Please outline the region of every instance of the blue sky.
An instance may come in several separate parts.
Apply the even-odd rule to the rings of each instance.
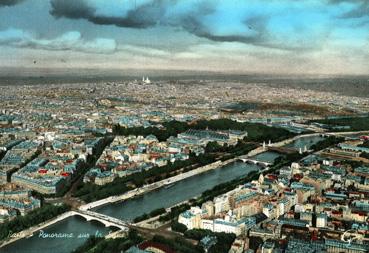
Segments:
[[[5,67],[75,68],[154,69],[209,70],[215,71],[248,73],[315,74],[369,74],[369,0],[308,0],[304,1],[286,0],[0,0],[0,66]]]

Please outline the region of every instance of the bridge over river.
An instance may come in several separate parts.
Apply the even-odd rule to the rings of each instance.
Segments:
[[[84,217],[87,221],[91,221],[93,220],[98,221],[103,224],[107,227],[116,227],[120,229],[121,230],[128,230],[128,229],[131,224],[125,221],[106,215],[88,210],[80,210],[76,211],[71,211],[74,215],[78,215]]]
[[[254,159],[250,158],[247,156],[240,156],[238,159],[244,162],[249,163],[255,164],[263,167],[267,167],[273,164],[271,162],[261,161]]]

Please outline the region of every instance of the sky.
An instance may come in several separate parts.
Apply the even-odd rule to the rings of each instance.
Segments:
[[[197,0],[0,0],[0,67],[23,67],[58,69],[82,68],[115,69],[144,69],[212,71],[231,73],[316,74],[369,74],[369,0]]]

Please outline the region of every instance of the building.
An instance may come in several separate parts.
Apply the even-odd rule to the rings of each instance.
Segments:
[[[238,236],[244,233],[245,225],[243,221],[242,220],[224,219],[215,219],[214,222],[214,227],[213,232],[219,232],[232,233]]]
[[[8,183],[0,186],[0,209],[3,216],[13,217],[13,210],[17,211],[22,215],[24,215],[31,211],[40,207],[41,205],[41,201],[35,198],[31,195],[31,191],[23,188],[19,186],[12,183]]]
[[[0,223],[4,223],[5,222],[10,221],[16,217],[17,215],[17,213],[15,209],[6,208],[4,207],[0,207]]]
[[[203,211],[205,213],[210,217],[214,215],[215,213],[214,203],[212,201],[208,201],[204,203],[203,203],[201,208]]]
[[[273,253],[274,245],[275,247],[274,242],[270,241],[269,242],[268,240],[264,242],[261,249],[261,253]]]
[[[184,224],[188,229],[201,228],[201,214],[204,212],[198,207],[191,207],[191,209],[184,212],[180,214],[178,218],[178,222]]]
[[[313,214],[312,212],[301,212],[300,215],[300,219],[308,222],[310,227],[311,225],[312,227]]]
[[[327,218],[328,218],[326,213],[319,213],[318,215],[317,213],[316,220],[316,227],[321,228],[325,228],[327,225]]]

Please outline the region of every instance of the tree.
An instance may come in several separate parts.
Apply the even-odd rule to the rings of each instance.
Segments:
[[[369,153],[365,152],[362,152],[364,153],[361,153],[360,157],[364,158],[369,159]]]
[[[173,221],[171,224],[171,228],[173,231],[177,231],[178,232],[183,233],[187,231],[187,227],[183,224],[176,221]]]
[[[219,150],[223,147],[217,143],[219,142],[213,141],[213,142],[209,142],[206,146],[205,148],[205,152],[212,153],[212,152],[216,152],[221,151]]]

